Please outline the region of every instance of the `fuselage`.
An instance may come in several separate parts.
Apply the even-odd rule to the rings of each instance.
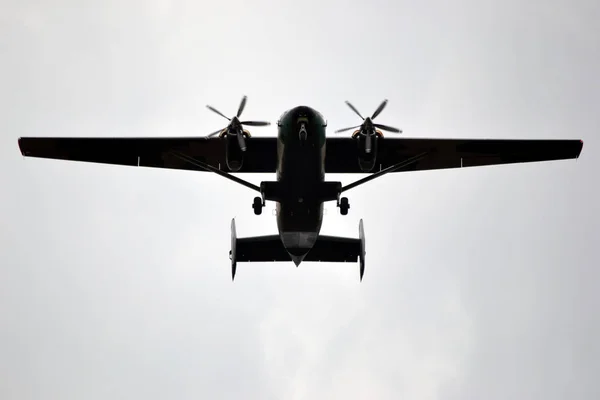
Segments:
[[[323,201],[316,196],[315,187],[325,179],[325,160],[326,142],[325,138],[326,122],[319,112],[307,106],[298,106],[284,113],[278,122],[277,163],[277,179],[282,186],[285,197],[276,205],[278,230],[283,244],[297,266],[313,246],[316,241],[321,228],[323,215]]]

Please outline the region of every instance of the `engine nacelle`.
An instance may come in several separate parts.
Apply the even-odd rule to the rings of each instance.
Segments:
[[[244,159],[244,153],[241,149],[238,139],[236,135],[227,134],[226,129],[218,136],[226,140],[226,162],[228,167],[230,171],[235,172],[239,171],[242,168]],[[252,136],[250,134],[247,130],[243,130],[244,138],[246,139]]]
[[[356,140],[357,144],[358,154],[358,160],[359,166],[362,172],[371,172],[376,164],[377,159],[378,147],[378,143],[379,139],[383,137],[382,131],[377,130],[375,135],[371,141],[371,147],[370,152],[367,153],[365,144],[366,142],[366,136],[360,133],[360,130],[358,130],[353,133],[352,138]]]

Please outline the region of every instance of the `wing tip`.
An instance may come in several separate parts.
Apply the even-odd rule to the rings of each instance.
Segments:
[[[23,137],[19,137],[18,139],[18,143],[19,149],[22,155],[25,156],[27,155],[25,150],[23,146]]]
[[[31,142],[28,143],[27,137],[19,137],[18,142],[18,146],[22,156],[29,157],[33,154],[32,153]]]

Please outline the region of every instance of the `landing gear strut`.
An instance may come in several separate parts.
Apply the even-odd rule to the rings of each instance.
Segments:
[[[262,211],[263,206],[264,208],[264,203],[261,197],[256,197],[254,198],[253,207],[255,215],[261,215]]]
[[[340,209],[341,216],[342,215],[347,215],[350,207],[349,205],[348,198],[346,197],[342,197],[338,203],[337,205]]]

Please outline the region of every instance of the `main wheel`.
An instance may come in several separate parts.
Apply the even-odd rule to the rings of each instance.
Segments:
[[[339,206],[341,215],[347,215],[350,207],[349,205],[348,198],[346,197],[342,197]]]
[[[254,198],[253,207],[255,215],[261,215],[263,206],[261,197],[256,197]]]

